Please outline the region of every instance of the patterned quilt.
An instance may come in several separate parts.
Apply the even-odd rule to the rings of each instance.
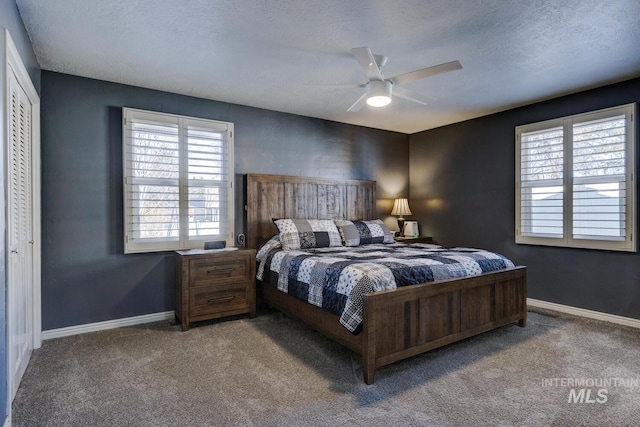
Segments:
[[[367,293],[439,280],[466,277],[513,267],[513,263],[502,255],[483,250],[466,248],[446,248],[429,244],[375,244],[352,247],[330,247],[300,250],[283,250],[275,239],[266,243],[258,253],[259,265],[256,278],[292,295],[340,316],[340,323],[354,334],[359,331],[363,316],[363,295]]]

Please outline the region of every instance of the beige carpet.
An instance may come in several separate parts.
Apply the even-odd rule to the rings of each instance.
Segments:
[[[356,355],[297,322],[273,311],[262,311],[256,319],[239,318],[202,324],[184,333],[168,321],[45,341],[41,349],[35,351],[13,405],[13,426],[439,426],[535,426],[546,425],[637,426],[640,409],[640,330],[547,313],[530,313],[528,327],[508,326],[377,370],[375,384],[367,387],[362,380],[360,359]],[[582,387],[572,387],[567,381],[584,381]]]

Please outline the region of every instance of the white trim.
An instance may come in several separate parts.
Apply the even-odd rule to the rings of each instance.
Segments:
[[[529,298],[527,298],[527,305],[533,307],[551,310],[578,316],[613,323],[640,329],[640,319],[631,318],[595,311],[569,306],[545,301]]]
[[[154,322],[174,319],[174,311],[162,312],[105,321],[61,328],[48,330],[42,332],[42,339],[44,340],[69,336],[105,330],[141,324]]]
[[[33,105],[32,122],[32,130],[33,138],[31,150],[32,204],[32,233],[33,249],[32,268],[33,272],[32,276],[33,284],[33,305],[32,309],[33,321],[33,350],[40,348],[42,344],[41,295],[41,256],[42,248],[41,225],[41,139],[40,102]]]
[[[10,413],[6,415],[5,421],[3,427],[10,427],[12,423],[11,413]]]

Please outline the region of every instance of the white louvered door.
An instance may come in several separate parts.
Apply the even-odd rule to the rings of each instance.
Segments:
[[[8,361],[10,372],[10,383],[11,400],[14,397],[30,358],[33,347],[33,255],[33,233],[32,160],[31,156],[32,144],[32,106],[25,91],[19,83],[13,72],[9,67],[9,132],[7,170],[8,204],[7,209],[7,231],[8,247],[7,278],[8,332],[10,336],[8,352]]]

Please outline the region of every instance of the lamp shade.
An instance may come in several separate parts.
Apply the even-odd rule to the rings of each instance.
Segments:
[[[397,198],[399,199],[395,199],[393,209],[391,213],[391,215],[396,215],[401,216],[408,215],[412,215],[411,211],[408,204],[408,199],[406,198]]]
[[[373,80],[368,83],[366,87],[368,96],[366,101],[369,106],[376,107],[382,107],[387,105],[391,102],[392,84],[388,81],[383,81]]]

